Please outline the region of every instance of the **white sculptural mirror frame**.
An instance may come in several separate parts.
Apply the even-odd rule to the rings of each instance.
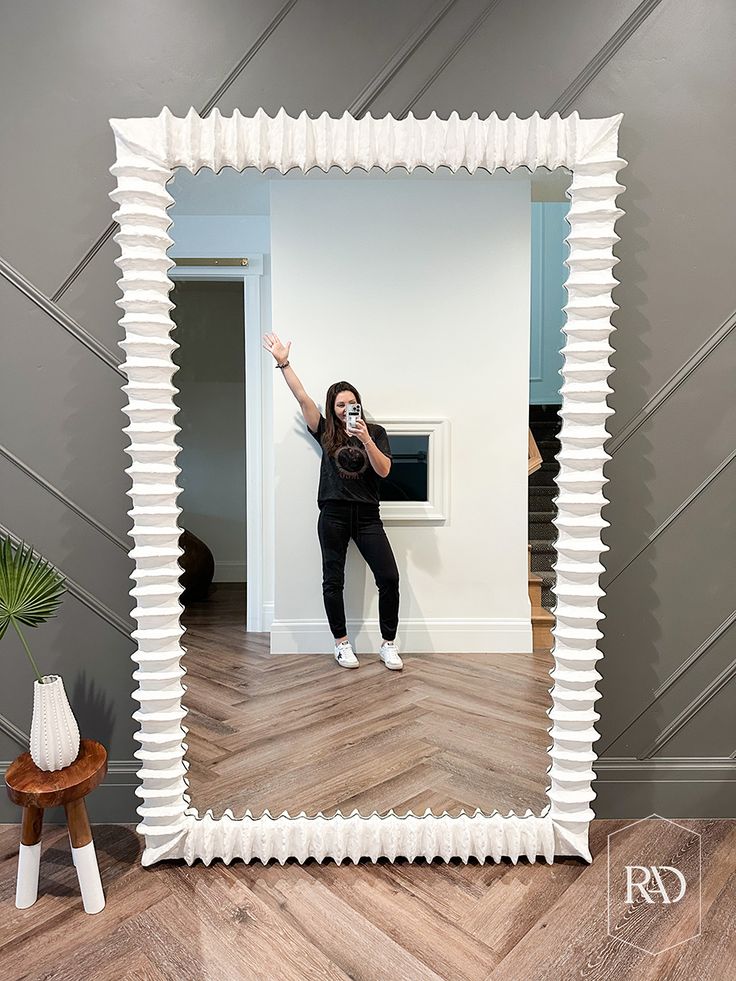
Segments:
[[[132,508],[134,630],[139,733],[139,832],[145,836],[144,866],[164,859],[285,860],[403,857],[486,859],[577,856],[589,861],[588,833],[591,811],[598,671],[599,609],[603,518],[606,421],[613,411],[607,404],[613,286],[615,222],[623,213],[615,204],[622,187],[615,177],[626,162],[617,155],[621,116],[593,119],[530,116],[450,118],[340,117],[256,113],[253,117],[223,117],[216,108],[205,120],[193,110],[179,119],[165,107],[157,118],[110,119],[116,145],[114,201],[122,298],[126,384]],[[539,815],[527,813],[413,814],[288,815],[200,815],[188,797],[181,628],[177,466],[174,372],[169,270],[175,262],[168,257],[171,196],[165,187],[176,168],[220,170],[224,167],[280,170],[401,168],[510,170],[564,167],[571,171],[567,292],[557,507],[556,597],[550,718],[549,802]]]

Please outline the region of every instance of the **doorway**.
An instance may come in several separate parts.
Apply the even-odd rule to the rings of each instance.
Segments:
[[[260,280],[261,256],[247,266],[196,265],[181,259],[169,274],[175,285],[170,297],[175,306],[170,315],[178,327],[172,337],[179,345],[172,358],[179,367],[172,381],[178,390],[176,423],[181,429],[176,441],[182,449],[176,461],[181,470],[178,481],[182,491],[177,501],[182,510],[178,525],[205,544],[214,561],[214,584],[240,596],[243,628],[252,632],[264,630],[263,589],[262,453]]]

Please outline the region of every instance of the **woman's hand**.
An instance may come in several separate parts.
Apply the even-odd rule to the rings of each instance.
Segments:
[[[354,428],[347,430],[350,435],[356,435],[364,446],[371,441],[372,437],[371,437],[366,424],[363,419],[356,419],[354,423]]]
[[[282,363],[288,359],[291,345],[291,341],[286,345],[283,344],[276,334],[263,334],[263,347],[272,354],[277,363]]]

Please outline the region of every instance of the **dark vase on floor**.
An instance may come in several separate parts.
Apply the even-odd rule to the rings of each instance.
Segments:
[[[180,600],[185,607],[194,602],[202,601],[207,598],[214,576],[215,566],[214,557],[206,544],[189,531],[183,530],[179,539],[179,546],[183,549],[183,553],[178,560],[183,570],[179,580],[184,590]]]

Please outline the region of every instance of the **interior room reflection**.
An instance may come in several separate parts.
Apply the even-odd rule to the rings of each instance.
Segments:
[[[233,172],[177,170],[170,184],[172,310],[178,427],[184,666],[189,794],[198,813],[361,813],[542,812],[547,805],[551,650],[554,621],[555,506],[567,248],[569,171],[391,171]],[[357,402],[361,404],[355,430],[345,428]]]

